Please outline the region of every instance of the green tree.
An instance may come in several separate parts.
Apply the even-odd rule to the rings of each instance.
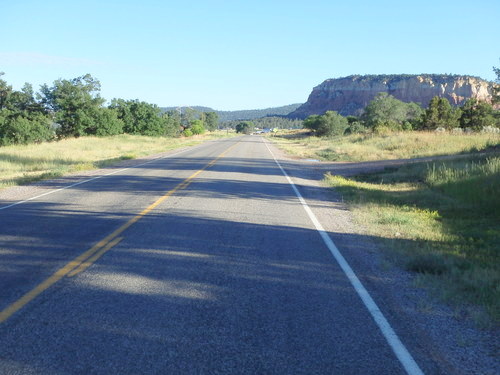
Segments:
[[[5,109],[0,111],[0,145],[23,144],[46,141],[51,139],[55,136],[54,131],[51,125],[52,123],[51,119],[47,116],[41,113],[34,113],[30,115],[30,118],[23,116],[21,112],[15,112]]]
[[[72,136],[76,137],[88,134],[92,134],[95,127],[94,121],[98,111],[104,101],[99,95],[100,89],[100,84],[98,80],[93,78],[89,73],[85,75],[71,80],[66,80],[60,79],[55,81],[52,87],[45,85],[41,86],[42,101],[48,109],[55,113],[55,120],[59,125],[57,132],[59,136],[66,137]]]
[[[309,115],[303,122],[303,128],[308,129],[314,132],[316,132],[318,129],[320,125],[321,120],[321,116],[319,115]]]
[[[245,122],[240,122],[236,125],[235,129],[237,133],[241,133],[248,134],[252,133],[254,129],[254,125],[252,122],[248,121],[243,121]]]
[[[124,126],[124,122],[119,118],[116,110],[109,108],[97,108],[94,118],[94,127],[90,133],[99,136],[108,136],[122,134]]]
[[[0,110],[1,110],[7,107],[7,104],[9,97],[12,92],[12,86],[8,85],[6,81],[2,79],[0,79]],[[0,77],[4,75],[4,73],[0,71]]]
[[[200,112],[194,109],[189,107],[185,107],[182,111],[181,118],[181,124],[186,127],[190,127],[189,126],[192,121],[200,118]]]
[[[453,108],[447,99],[436,96],[431,99],[427,108],[422,116],[421,124],[419,128],[427,130],[433,130],[439,128],[451,129],[459,126],[459,119],[461,115],[461,111],[457,108]]]
[[[207,130],[212,131],[217,130],[218,126],[219,117],[216,112],[205,112],[205,117],[204,121],[205,127]]]
[[[348,120],[344,117],[339,114],[335,111],[327,111],[324,115],[320,116],[319,125],[315,133],[319,136],[332,136],[343,135],[345,131],[348,127]]]
[[[321,115],[312,115],[305,119],[303,123],[303,127],[311,130],[318,136],[329,136],[342,135],[348,127],[349,125],[348,119],[342,116],[334,111],[328,111]]]
[[[190,125],[191,125],[189,129],[191,130],[192,134],[196,135],[203,134],[205,131],[204,125],[202,120],[193,120]]]
[[[165,131],[165,135],[168,136],[177,136],[181,130],[182,129],[181,122],[180,113],[179,115],[178,111],[173,110],[165,113],[163,113],[161,117],[164,125]]]
[[[421,116],[423,110],[415,103],[405,103],[384,92],[380,92],[365,108],[361,119],[368,128],[384,127],[393,130],[401,130],[405,127],[407,122],[413,121]]]
[[[24,144],[45,141],[53,138],[54,134],[52,126],[52,121],[40,103],[36,101],[32,86],[28,84],[24,85],[21,91],[16,91],[5,81],[0,79],[0,145],[19,144]]]
[[[483,127],[490,126],[497,126],[492,105],[484,101],[480,101],[474,98],[471,98],[466,101],[462,107],[462,113],[460,119],[460,126],[463,128],[469,128],[476,131],[479,131],[483,129]]]
[[[496,75],[495,84],[493,87],[493,100],[492,100],[494,104],[500,103],[500,68],[494,67],[493,66],[493,70]]]
[[[130,100],[126,101],[122,99],[113,99],[109,108],[116,110],[118,118],[123,121],[123,129],[125,133],[152,136],[161,136],[166,134],[166,123],[164,119],[161,115],[161,110],[157,105],[137,100]]]

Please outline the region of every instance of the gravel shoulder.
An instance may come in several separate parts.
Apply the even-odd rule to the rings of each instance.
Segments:
[[[306,161],[291,157],[271,143],[273,152],[293,179],[310,205],[315,207],[315,212],[340,250],[351,265],[393,326],[398,327],[397,332],[418,363],[423,363],[423,358],[431,356],[439,368],[424,368],[424,373],[463,374],[500,374],[500,364],[498,360],[500,352],[499,329],[483,330],[478,328],[471,318],[466,317],[455,309],[436,300],[425,290],[416,286],[415,276],[390,264],[384,257],[383,251],[375,237],[369,236],[364,228],[353,220],[353,216],[339,194],[322,182],[325,172],[346,176],[379,171],[387,167],[395,167],[410,163],[427,162],[431,160],[457,158],[451,156],[355,163],[347,162],[322,162]]]

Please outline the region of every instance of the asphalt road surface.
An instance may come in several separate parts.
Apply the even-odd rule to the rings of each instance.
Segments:
[[[409,324],[385,312],[385,300],[374,295],[376,306],[367,306],[325,243],[325,234],[334,240],[341,252],[357,241],[354,237],[337,240],[322,206],[319,188],[297,185],[317,223],[313,220],[270,152],[273,148],[260,137],[247,136],[207,143],[166,157],[138,165],[9,207],[12,202],[0,202],[0,374],[372,374],[443,373]],[[284,164],[284,169],[293,178],[299,178],[301,171]],[[373,316],[387,320],[389,331],[385,331]],[[344,254],[356,273],[354,255]],[[318,222],[326,232],[318,232]],[[402,359],[400,349],[409,356]]]

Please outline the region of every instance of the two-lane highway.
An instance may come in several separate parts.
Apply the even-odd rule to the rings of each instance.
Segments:
[[[4,209],[10,202],[0,203],[0,374],[418,374],[424,368],[439,373],[432,362],[418,365],[382,313],[366,291],[335,257],[329,247],[328,223],[321,223],[314,215],[315,207],[297,196],[301,189],[292,186],[263,138],[249,136],[208,143],[174,155],[142,164]]]

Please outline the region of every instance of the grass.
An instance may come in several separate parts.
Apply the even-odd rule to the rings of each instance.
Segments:
[[[301,158],[316,159],[327,161],[366,161],[390,159],[400,159],[473,152],[484,150],[500,146],[500,135],[491,133],[458,134],[425,132],[406,132],[383,135],[353,135],[331,138],[310,136],[306,131],[299,131],[278,133],[271,138],[277,145],[288,153]]]
[[[224,132],[214,132],[188,138],[170,138],[127,135],[121,135],[109,137],[86,137],[67,139],[55,142],[37,144],[0,147],[0,189],[6,187],[25,184],[45,179],[53,178],[71,173],[99,168],[115,163],[121,160],[134,159],[139,157],[198,144],[207,140],[229,136]]]
[[[496,153],[489,157],[479,156],[436,163],[422,163],[409,165],[375,174],[362,175],[351,178],[327,175],[326,181],[338,190],[349,204],[357,220],[365,226],[370,233],[382,241],[390,261],[419,275],[418,280],[446,300],[460,307],[469,306],[472,315],[479,321],[497,326],[500,322],[500,155]],[[477,311],[487,312],[478,315]]]

